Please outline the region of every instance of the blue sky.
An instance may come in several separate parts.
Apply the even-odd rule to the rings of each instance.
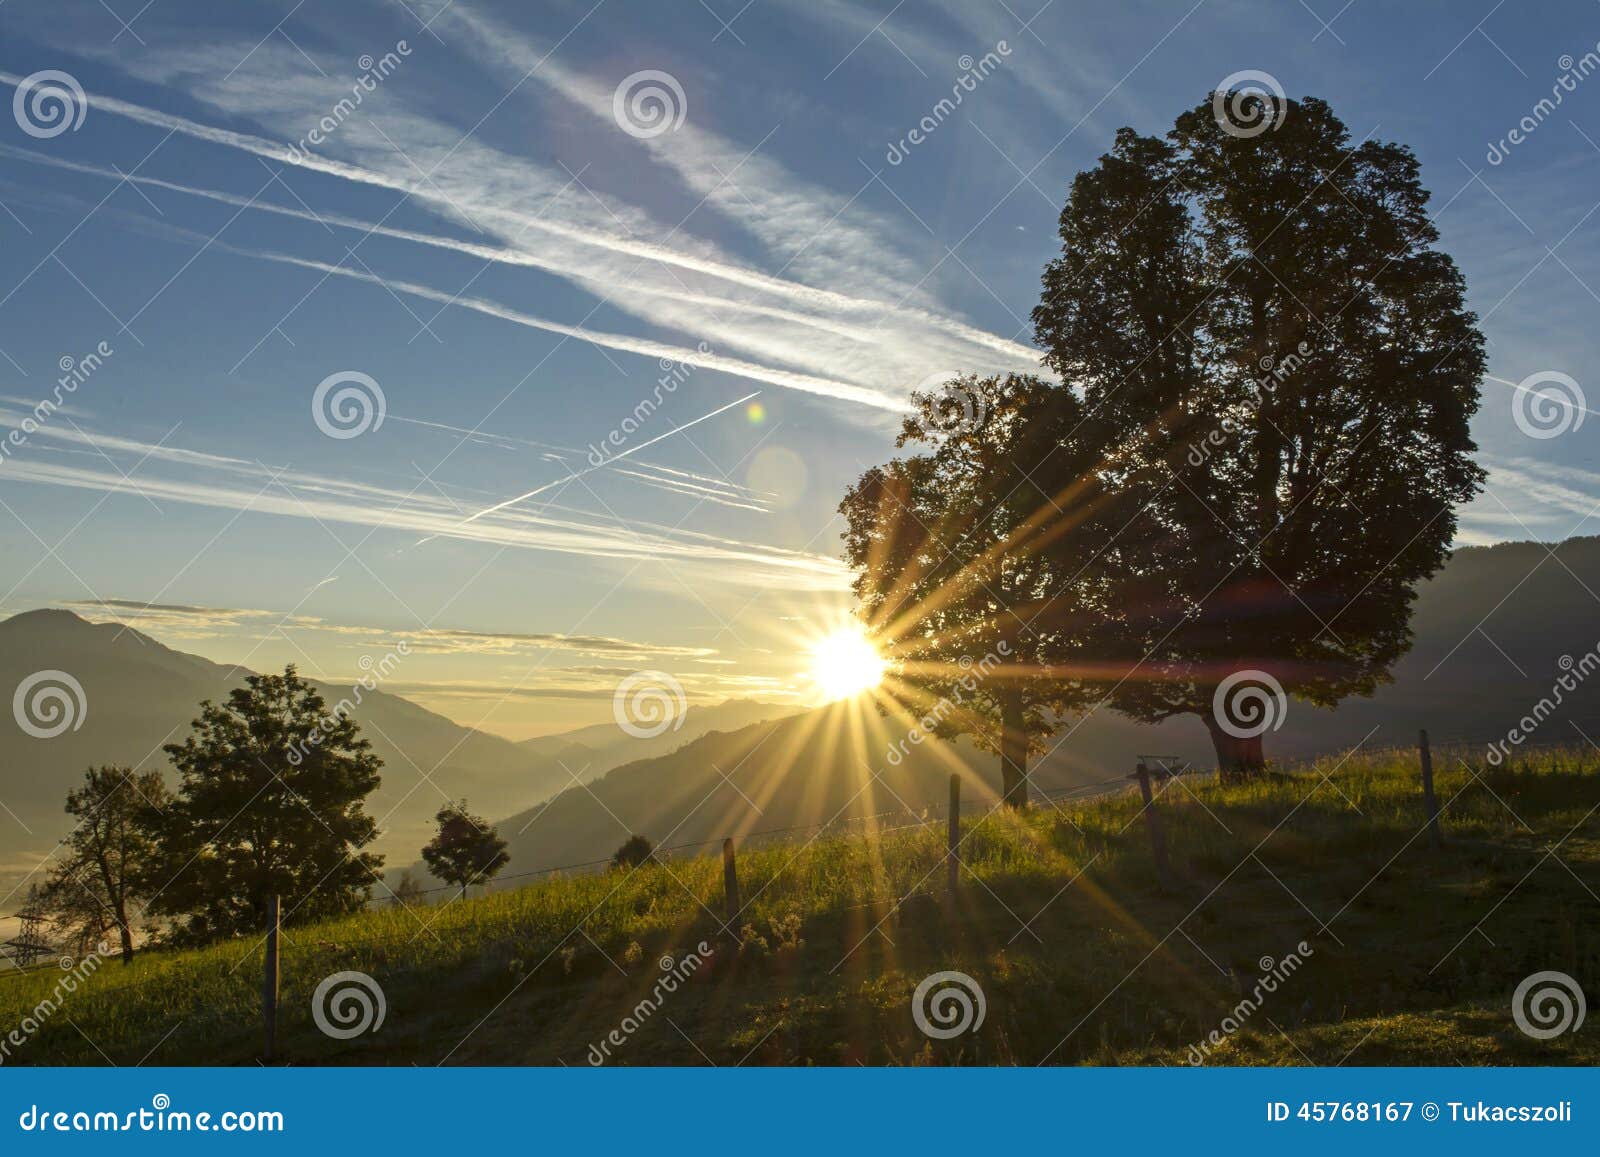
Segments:
[[[1585,410],[1556,411],[1559,436],[1531,437],[1512,418],[1517,382],[1591,398],[1600,280],[1600,76],[1574,80],[1555,109],[1535,110],[1600,42],[1600,5],[1466,3],[1146,3],[707,0],[703,3],[184,3],[11,1],[0,8],[0,97],[45,69],[67,74],[87,96],[81,122],[56,133],[26,101],[0,124],[0,419],[13,426],[55,387],[63,361],[110,349],[51,419],[0,463],[0,612],[57,604],[135,622],[170,644],[259,668],[288,661],[338,681],[403,637],[418,643],[392,685],[450,716],[516,736],[609,718],[611,689],[631,669],[668,669],[695,699],[805,696],[803,644],[847,610],[834,509],[845,485],[891,452],[897,411],[911,387],[953,371],[1027,369],[1034,359],[1027,322],[1067,184],[1126,125],[1156,133],[1234,72],[1268,72],[1289,95],[1327,98],[1353,132],[1411,144],[1490,341],[1491,375],[1475,430],[1492,486],[1463,517],[1462,543],[1595,533],[1599,424]],[[342,373],[341,386],[382,394],[383,421],[352,437],[329,437],[313,417],[317,385]],[[894,164],[886,157],[966,74],[971,90]],[[666,94],[668,126],[640,121],[615,99],[645,85]],[[593,468],[590,451],[616,430],[624,455]],[[366,75],[359,106],[339,108]]]

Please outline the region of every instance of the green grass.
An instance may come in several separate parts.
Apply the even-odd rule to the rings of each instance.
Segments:
[[[1511,1021],[1511,991],[1529,973],[1558,969],[1600,993],[1600,773],[1575,750],[1473,777],[1460,759],[1437,758],[1447,846],[1429,849],[1413,755],[1381,754],[1315,764],[1253,783],[1175,782],[1158,801],[1177,882],[1158,888],[1136,793],[964,821],[960,895],[944,897],[943,825],[740,850],[746,929],[740,942],[719,935],[723,872],[719,858],[676,859],[630,872],[567,876],[443,906],[383,910],[284,931],[280,1053],[296,1064],[584,1064],[590,1047],[619,1025],[661,976],[656,958],[708,941],[712,960],[611,1054],[620,1064],[1181,1063],[1256,982],[1261,957],[1281,960],[1305,940],[1306,960],[1211,1056],[1219,1064],[1600,1064],[1600,1030],[1592,1023],[1548,1042],[1525,1037]],[[143,953],[130,967],[109,961],[5,1063],[252,1064],[260,1052],[260,945],[235,941],[199,950]],[[338,970],[366,971],[383,985],[388,1015],[380,1031],[344,1041],[327,1038],[311,1022],[311,991]],[[949,1041],[929,1041],[912,1023],[911,994],[924,975],[954,968],[981,984],[988,1010],[982,1028]],[[59,973],[0,978],[0,1037],[50,992]]]

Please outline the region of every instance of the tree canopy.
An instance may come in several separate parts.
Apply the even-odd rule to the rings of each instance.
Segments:
[[[509,860],[506,842],[491,825],[468,810],[466,800],[446,804],[436,815],[437,833],[421,853],[430,871],[445,882],[459,886],[463,898],[469,885],[485,883],[500,871]]]
[[[1040,749],[1062,713],[1081,703],[1088,692],[1082,683],[1065,677],[1063,665],[1082,657],[1084,636],[1092,622],[1074,545],[1105,531],[1103,512],[1086,493],[1098,486],[1081,455],[1090,442],[1072,435],[1086,416],[1075,395],[1028,375],[968,376],[916,395],[896,445],[921,449],[867,471],[843,498],[845,560],[855,573],[853,588],[869,631],[894,664],[883,693],[937,735],[968,734],[980,747],[1000,754],[1002,796],[1015,806],[1028,802],[1028,757]],[[1060,505],[1077,501],[1073,515]]]
[[[1409,616],[1416,584],[1443,565],[1456,528],[1455,508],[1482,484],[1468,428],[1484,367],[1484,340],[1464,302],[1464,279],[1437,242],[1415,156],[1401,144],[1355,141],[1324,101],[1235,94],[1275,128],[1249,136],[1232,131],[1211,100],[1181,115],[1165,140],[1121,129],[1111,152],[1075,179],[1060,219],[1061,255],[1049,264],[1034,322],[1047,362],[1096,420],[1083,429],[1106,450],[1099,480],[1141,513],[1120,535],[1138,547],[1105,554],[1094,580],[1107,597],[1097,650],[1123,673],[1106,689],[1113,707],[1145,722],[1191,712],[1206,719],[1224,769],[1261,765],[1260,729],[1236,717],[1226,692],[1243,687],[1254,697],[1283,691],[1324,707],[1375,690],[1410,644]]]
[[[320,694],[289,665],[281,675],[251,675],[221,705],[206,701],[185,742],[164,748],[181,776],[178,794],[162,826],[163,863],[151,910],[181,918],[180,933],[195,939],[249,932],[261,928],[266,900],[281,896],[286,924],[353,911],[365,902],[383,857],[364,851],[377,834],[377,825],[364,809],[364,800],[379,784],[381,763],[351,717],[328,710]]]
[[[56,862],[40,900],[54,916],[57,926],[66,928],[80,954],[115,930],[125,964],[134,954],[133,926],[154,888],[159,857],[158,828],[172,797],[159,771],[137,772],[128,767],[106,766],[87,769],[83,783],[68,794],[64,810],[77,821],[63,843],[63,856]]]
[[[1233,93],[1226,107],[1261,129],[1240,133],[1213,99],[1181,115],[1165,138],[1120,130],[1111,151],[1075,179],[1060,218],[1061,253],[1045,268],[1035,336],[1059,384],[1026,375],[957,378],[941,394],[917,395],[897,445],[921,450],[868,471],[844,496],[845,551],[863,616],[902,668],[897,687],[915,715],[935,706],[940,734],[965,732],[1001,753],[1004,794],[1026,799],[1025,758],[1068,714],[1102,704],[1147,723],[1190,712],[1205,720],[1225,773],[1261,767],[1263,731],[1280,723],[1289,694],[1322,707],[1375,691],[1408,648],[1415,586],[1443,565],[1456,529],[1455,509],[1482,485],[1469,429],[1484,368],[1484,343],[1455,264],[1439,249],[1416,159],[1403,145],[1352,139],[1325,101]],[[1010,653],[979,694],[959,694],[961,667],[1004,645]]]

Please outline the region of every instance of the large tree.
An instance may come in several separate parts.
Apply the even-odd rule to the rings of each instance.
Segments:
[[[76,821],[43,893],[43,903],[54,915],[58,927],[68,928],[81,952],[113,930],[118,934],[123,962],[130,962],[135,952],[133,924],[156,885],[154,881],[159,855],[157,832],[172,796],[159,772],[138,772],[126,767],[106,766],[87,769],[83,784],[69,793],[64,810]]]
[[[1482,484],[1468,428],[1484,367],[1484,345],[1455,264],[1439,250],[1415,156],[1402,145],[1352,139],[1322,100],[1224,92],[1180,117],[1165,140],[1121,129],[1111,152],[1075,179],[1060,219],[1061,253],[1048,267],[1034,321],[1048,363],[1081,397],[1105,451],[1098,478],[1142,512],[1125,534],[1141,535],[1145,547],[1111,554],[1095,579],[1109,607],[1098,648],[1118,674],[1107,683],[1111,704],[1141,721],[1192,712],[1206,721],[1223,771],[1246,773],[1262,766],[1261,730],[1278,720],[1233,713],[1229,688],[1280,689],[1322,707],[1375,690],[1410,644],[1410,610],[1416,584],[1441,567],[1456,529],[1455,508]]]
[[[285,921],[301,921],[353,911],[366,901],[383,858],[364,850],[377,835],[377,826],[363,808],[364,799],[378,786],[381,764],[350,715],[329,711],[319,693],[289,665],[281,675],[252,675],[221,704],[206,701],[189,737],[165,749],[180,774],[179,792],[163,828],[163,866],[151,909],[184,918],[183,933],[194,940],[260,929],[267,900],[282,898]]]
[[[1063,666],[1081,656],[1081,639],[1094,616],[1087,613],[1080,560],[1070,558],[1074,542],[1109,537],[1101,512],[1084,490],[1096,485],[1075,447],[1090,444],[1071,435],[1087,418],[1077,397],[1033,376],[961,377],[932,392],[916,394],[896,445],[920,450],[867,471],[845,496],[839,510],[846,517],[845,556],[866,628],[891,661],[892,671],[882,691],[924,730],[943,737],[963,733],[1000,757],[1002,797],[1014,807],[1027,805],[1029,759],[1084,694]]]

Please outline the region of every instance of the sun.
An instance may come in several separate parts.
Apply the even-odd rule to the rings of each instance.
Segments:
[[[831,701],[852,697],[877,686],[885,676],[886,662],[859,627],[846,626],[835,630],[817,640],[810,648],[811,659],[810,676],[825,699]]]

